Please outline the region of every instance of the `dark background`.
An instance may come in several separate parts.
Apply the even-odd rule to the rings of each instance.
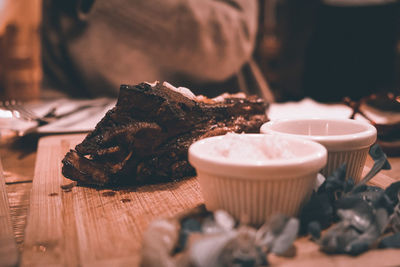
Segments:
[[[329,6],[317,0],[283,0],[277,1],[265,0],[260,2],[263,10],[260,19],[260,35],[255,57],[275,94],[278,101],[295,100],[308,96],[320,101],[341,101],[345,95],[355,100],[375,92],[382,92],[391,91],[399,94],[400,82],[400,11],[399,2],[381,5],[349,6]],[[271,17],[271,12],[276,19],[272,22],[267,20],[267,16]]]

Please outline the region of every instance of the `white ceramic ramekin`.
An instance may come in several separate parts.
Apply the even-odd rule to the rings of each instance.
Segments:
[[[223,142],[227,135],[202,139],[192,144],[189,149],[189,162],[195,167],[200,185],[207,209],[212,210],[223,209],[229,212],[238,220],[245,218],[253,225],[262,225],[271,214],[281,213],[293,216],[297,215],[304,202],[308,200],[315,184],[317,172],[326,165],[327,151],[323,146],[315,142],[299,138],[287,137],[278,137],[286,143],[294,157],[289,159],[274,159],[265,161],[233,160],[209,154],[219,142]],[[262,142],[269,138],[277,138],[272,136],[260,134],[241,134],[244,139]]]
[[[376,141],[377,135],[376,128],[369,123],[350,119],[325,119],[315,118],[313,119],[286,119],[270,121],[261,126],[260,132],[270,134],[278,134],[286,136],[302,137],[319,143],[325,146],[328,151],[328,161],[326,166],[322,171],[323,176],[328,176],[335,170],[345,162],[347,165],[346,177],[351,177],[357,182],[360,180],[370,146]]]

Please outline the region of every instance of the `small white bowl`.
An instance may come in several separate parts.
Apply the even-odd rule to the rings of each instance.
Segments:
[[[278,134],[286,136],[302,137],[319,143],[325,146],[328,151],[328,162],[326,166],[322,171],[323,175],[328,176],[345,162],[347,165],[346,177],[351,177],[357,182],[360,180],[370,146],[376,141],[377,135],[376,128],[369,123],[350,119],[322,119],[318,118],[308,119],[287,119],[270,121],[262,125],[260,132],[266,134]]]
[[[195,167],[200,185],[207,209],[212,210],[223,209],[227,211],[237,219],[247,218],[251,224],[260,225],[264,223],[271,214],[281,213],[296,217],[303,204],[310,196],[315,185],[317,173],[326,165],[327,151],[322,145],[302,138],[281,137],[259,134],[242,134],[238,135],[242,145],[225,146],[232,135],[228,135],[206,138],[192,144],[189,149],[189,162]],[[291,154],[292,158],[288,158],[258,159],[255,153],[249,152],[248,147],[259,143],[260,149],[268,149],[268,144],[272,141],[278,145],[282,144]],[[225,152],[215,153],[220,148],[239,151],[234,158],[224,156]]]

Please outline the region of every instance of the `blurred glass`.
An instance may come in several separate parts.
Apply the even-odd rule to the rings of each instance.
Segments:
[[[41,0],[0,0],[0,82],[2,97],[4,99],[33,100],[39,98],[42,76],[41,57],[40,53],[41,49],[40,36],[39,32],[41,19]]]

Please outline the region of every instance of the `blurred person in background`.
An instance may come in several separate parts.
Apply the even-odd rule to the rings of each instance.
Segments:
[[[177,86],[185,86],[198,93],[213,97],[227,91],[232,93],[242,91],[251,94],[255,93],[269,100],[274,99],[264,79],[252,58],[258,31],[259,4],[257,0],[204,0],[200,1],[180,0],[149,0],[145,1],[119,0],[108,1],[104,0],[77,0],[65,1],[43,0],[43,8],[42,51],[45,82],[47,86],[68,91],[73,96],[95,97],[102,95],[117,96],[120,84],[133,84],[145,81],[167,81]]]

